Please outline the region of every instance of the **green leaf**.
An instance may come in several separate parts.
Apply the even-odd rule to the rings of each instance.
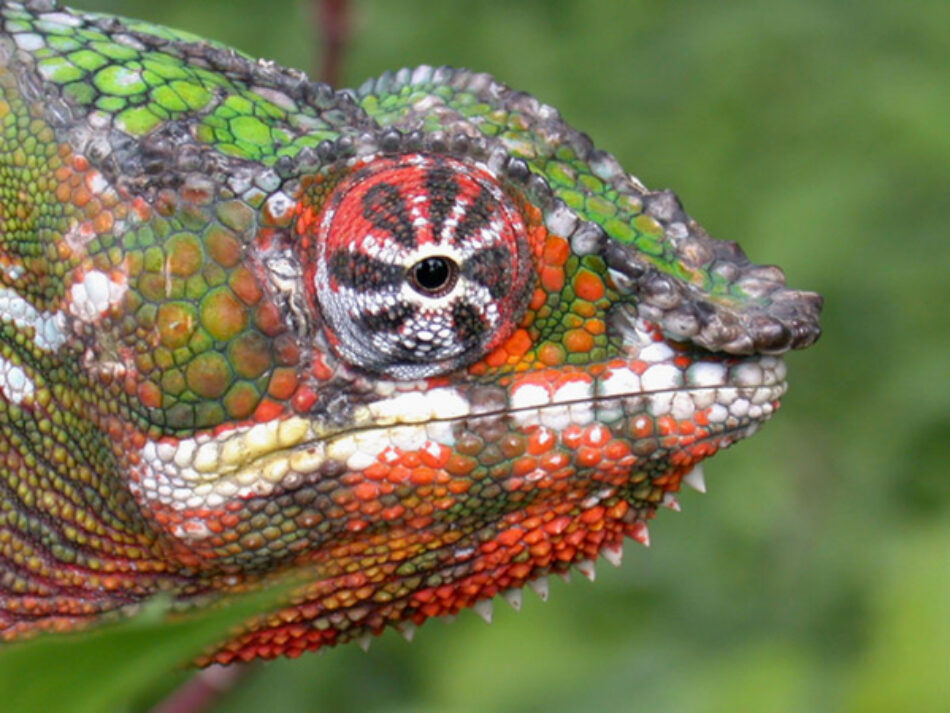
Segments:
[[[238,598],[202,612],[174,618],[168,616],[169,600],[153,599],[137,617],[80,634],[44,636],[24,643],[4,645],[0,650],[0,708],[7,713],[104,713],[125,708],[132,701],[155,689],[176,670],[181,670],[206,649],[226,638],[231,629],[272,606],[286,593],[286,587],[277,587],[268,591]]]

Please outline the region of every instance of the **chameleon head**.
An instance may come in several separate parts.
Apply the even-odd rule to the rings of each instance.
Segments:
[[[646,523],[703,459],[752,432],[773,413],[786,386],[782,352],[817,340],[820,297],[786,288],[780,269],[753,265],[736,245],[711,239],[669,192],[650,192],[554,110],[483,75],[449,68],[401,70],[344,93],[161,28],[81,13],[8,8],[0,39],[0,254],[0,484],[10,505],[0,517],[11,535],[0,541],[2,637],[80,626],[114,610],[129,612],[157,591],[171,591],[183,607],[302,574],[306,580],[279,611],[262,616],[211,656],[218,661],[294,654],[454,612],[510,590],[604,554],[616,560],[625,535],[645,542]]]

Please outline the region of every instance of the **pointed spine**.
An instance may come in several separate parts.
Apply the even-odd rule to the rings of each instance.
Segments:
[[[636,521],[625,530],[625,533],[637,542],[646,547],[650,547],[650,536],[648,527],[646,523],[641,521]]]
[[[682,482],[704,495],[707,491],[703,469],[701,465],[696,465],[692,470],[683,476]]]
[[[544,576],[529,582],[528,584],[541,600],[545,602],[549,599],[549,581],[546,575]]]
[[[623,553],[623,549],[622,544],[618,544],[614,545],[609,545],[603,548],[602,553],[605,559],[615,567],[619,567],[622,565]]]
[[[396,626],[397,630],[406,641],[411,643],[415,635],[417,629],[416,625],[411,622],[403,622]]]
[[[522,606],[522,592],[518,589],[511,589],[503,592],[503,596],[512,608],[516,611],[520,611]]]
[[[583,560],[577,563],[576,567],[586,578],[592,582],[594,582],[596,578],[596,567],[594,561],[589,559],[587,560]]]
[[[477,601],[473,606],[473,608],[476,613],[489,624],[492,622],[493,614],[493,605],[492,601],[488,599]]]

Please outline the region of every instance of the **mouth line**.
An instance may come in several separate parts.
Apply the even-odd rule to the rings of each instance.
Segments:
[[[640,398],[648,398],[655,395],[686,393],[698,393],[728,389],[733,389],[745,398],[752,398],[752,393],[743,396],[741,392],[746,391],[753,392],[760,388],[769,388],[780,392],[778,397],[769,401],[779,400],[787,389],[787,381],[782,380],[769,384],[762,383],[754,386],[724,384],[715,386],[681,387],[647,390],[609,395],[598,395],[588,398],[570,399],[531,406],[488,410],[461,416],[437,417],[415,422],[397,422],[377,425],[353,426],[313,440],[298,447],[312,446],[316,444],[329,442],[337,438],[380,429],[423,427],[430,424],[453,424],[461,421],[472,420],[504,418],[546,409],[594,406],[607,403]],[[764,420],[760,418],[750,418],[749,421]]]
[[[558,429],[545,424],[545,415],[557,411],[567,412],[568,426],[579,413],[587,423],[600,423],[597,411],[611,411],[610,420],[635,418],[639,412],[656,419],[661,416],[651,413],[650,398],[684,393],[708,398],[710,406],[694,408],[696,412],[708,411],[716,405],[725,414],[720,420],[704,423],[710,438],[719,437],[769,419],[787,388],[787,381],[780,380],[770,384],[749,385],[687,386],[636,391],[563,400],[535,405],[510,408],[495,408],[475,413],[431,418],[419,421],[356,425],[321,434],[313,433],[315,422],[298,417],[295,422],[301,438],[295,443],[250,453],[251,429],[224,440],[209,438],[198,447],[211,446],[216,450],[212,460],[202,467],[193,462],[175,469],[179,487],[190,487],[197,491],[206,491],[227,480],[236,480],[249,487],[259,480],[267,481],[270,487],[293,487],[312,477],[327,462],[347,463],[347,456],[358,452],[360,435],[384,437],[383,433],[396,431],[395,435],[422,434],[418,442],[433,440],[426,431],[432,427],[448,428],[466,421],[474,425],[500,420],[521,421],[520,427],[530,430],[537,428]],[[761,399],[754,416],[747,412],[734,415],[717,398],[718,390],[730,390],[733,401],[743,400],[752,406],[755,392],[762,388],[769,389],[768,398]],[[233,447],[240,455],[228,458],[224,455],[225,449]],[[635,412],[625,402],[638,401]],[[284,421],[267,427],[279,428]],[[374,463],[378,453],[371,456]]]

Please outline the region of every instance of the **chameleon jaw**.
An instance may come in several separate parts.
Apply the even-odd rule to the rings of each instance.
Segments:
[[[316,550],[369,528],[386,528],[412,520],[420,530],[440,520],[439,512],[475,508],[469,526],[482,525],[490,516],[476,517],[482,501],[468,502],[468,491],[489,482],[501,492],[522,493],[511,505],[512,509],[553,472],[584,489],[605,478],[619,488],[629,487],[631,499],[663,496],[658,489],[632,484],[635,469],[668,482],[670,473],[687,467],[752,432],[774,412],[785,389],[785,365],[778,356],[692,358],[657,340],[657,331],[642,321],[627,324],[628,355],[589,369],[537,370],[511,376],[505,389],[475,382],[431,389],[423,382],[401,385],[402,391],[379,386],[385,396],[354,410],[352,423],[332,428],[299,415],[182,439],[165,438],[145,443],[137,463],[129,464],[129,486],[140,505],[178,549],[202,555],[188,564],[210,570],[254,563],[254,543],[281,562],[305,545]],[[269,501],[291,511],[269,515],[274,539],[245,538],[249,528],[233,513],[262,508]],[[627,458],[602,469],[609,443]]]

